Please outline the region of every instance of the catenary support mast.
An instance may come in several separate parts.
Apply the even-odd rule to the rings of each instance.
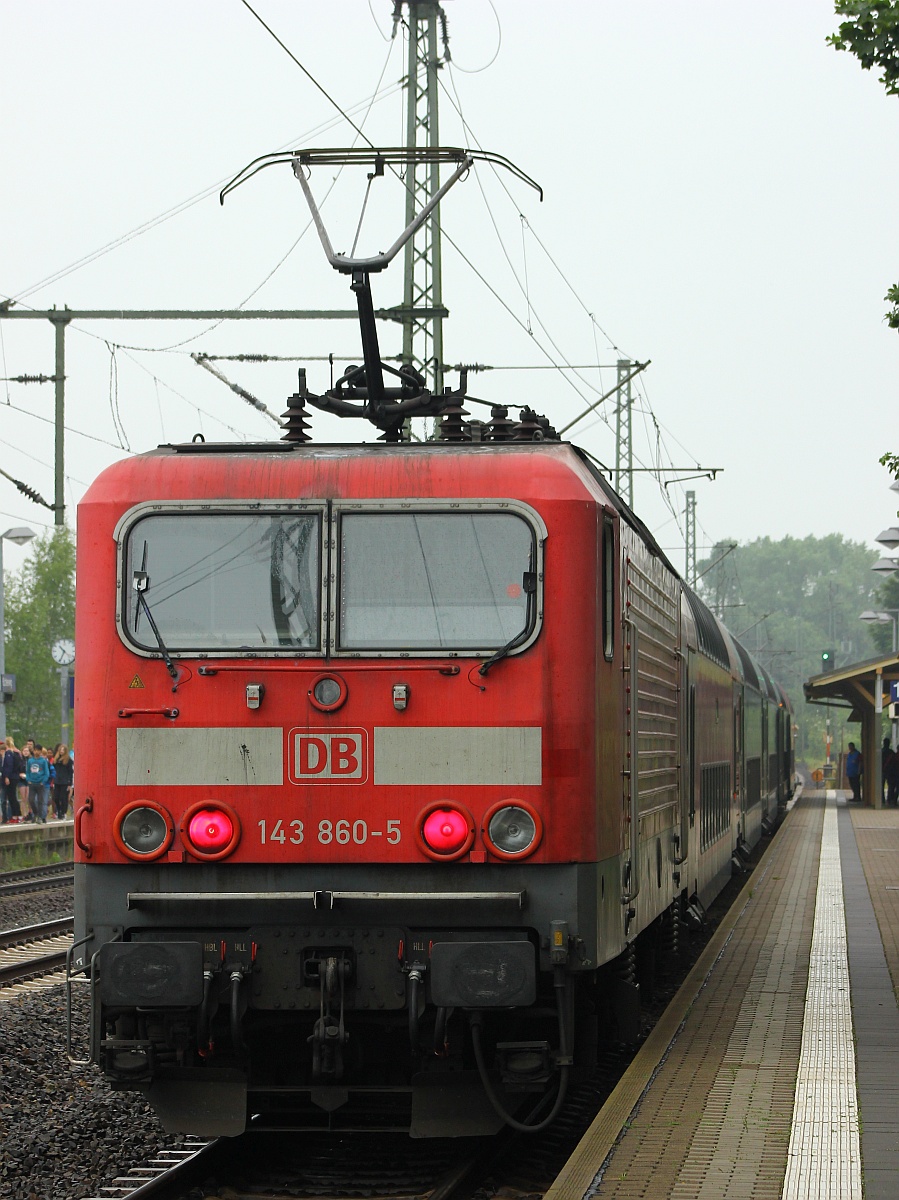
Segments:
[[[407,243],[405,253],[402,362],[414,366],[427,380],[434,395],[443,389],[443,320],[448,314],[442,303],[442,279],[439,207]],[[410,149],[439,146],[438,94],[438,70],[449,57],[445,15],[437,0],[403,0],[407,10],[408,45],[406,133],[405,144]],[[406,174],[406,226],[410,224],[416,215],[440,189],[439,164],[435,163],[409,163]],[[415,313],[424,307],[432,314],[425,318]],[[438,50],[438,36],[442,41],[443,59]]]
[[[633,507],[633,452],[632,429],[632,407],[633,401],[631,385],[634,364],[629,359],[620,359],[617,363],[618,382],[616,414],[616,453],[615,486],[616,490],[629,507]]]
[[[686,499],[685,522],[686,529],[685,542],[686,557],[685,564],[685,579],[690,588],[696,588],[696,493],[692,489],[685,492]]]

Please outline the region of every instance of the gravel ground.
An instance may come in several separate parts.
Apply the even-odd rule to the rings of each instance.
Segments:
[[[0,896],[0,930],[9,930],[42,922],[72,916],[74,909],[74,890],[72,885],[51,888],[46,892],[34,892],[16,896]],[[0,880],[4,877],[0,871]]]
[[[65,1040],[65,988],[56,986],[21,993],[0,1003],[0,1196],[5,1200],[76,1200],[101,1195],[100,1188],[127,1169],[147,1161],[159,1147],[180,1145],[182,1140],[166,1135],[139,1093],[112,1092],[95,1066],[73,1067],[67,1063]],[[8,929],[72,914],[73,890],[69,887],[0,900],[0,928]],[[77,987],[74,994],[75,1029],[87,1030],[87,988]]]
[[[175,1146],[179,1141],[165,1134],[139,1093],[112,1093],[95,1066],[71,1067],[66,1060],[64,987],[56,986],[26,993],[0,1003],[0,1195],[6,1200],[76,1200],[101,1194],[99,1189],[124,1170],[148,1160],[161,1145]],[[87,1009],[86,989],[76,993],[79,1025],[85,1028]]]

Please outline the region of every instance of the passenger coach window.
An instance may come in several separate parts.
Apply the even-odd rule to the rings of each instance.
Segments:
[[[133,526],[128,537],[122,604],[127,634],[141,647],[155,651],[160,648],[146,611],[152,616],[167,651],[187,651],[290,648],[314,649],[320,645],[320,518],[318,514],[211,514],[176,513],[142,518]]]
[[[340,581],[338,642],[340,649],[494,650],[503,647],[533,623],[534,606],[528,599],[534,588],[535,537],[527,521],[512,514],[459,512],[455,513],[374,513],[344,514],[341,520]]]

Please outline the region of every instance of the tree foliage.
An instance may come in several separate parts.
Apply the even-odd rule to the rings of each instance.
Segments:
[[[31,555],[19,572],[9,574],[5,587],[6,670],[16,675],[17,689],[15,698],[7,707],[7,728],[20,746],[27,737],[52,745],[60,740],[61,707],[59,670],[51,656],[51,647],[58,638],[73,638],[75,605],[75,549],[73,536],[67,528],[59,527],[33,541]]]
[[[823,762],[826,709],[806,704],[802,686],[806,679],[822,672],[822,652],[834,649],[838,666],[872,657],[878,652],[870,627],[858,619],[863,610],[879,607],[877,582],[870,569],[877,556],[862,543],[850,541],[835,533],[821,538],[761,538],[743,545],[725,541],[718,544],[698,567],[700,595],[753,655],[785,688],[792,702],[799,731],[798,756],[814,766]],[[830,714],[834,720],[846,714],[834,708]],[[855,728],[843,739],[858,738]]]
[[[888,291],[884,299],[893,306],[885,315],[885,319],[889,326],[894,329],[899,329],[899,285],[893,285]]]
[[[899,0],[835,0],[835,15],[846,17],[835,34],[826,39],[835,49],[852,53],[866,71],[875,66],[881,70],[879,81],[885,88],[888,95],[899,95]],[[899,329],[899,283],[890,287],[884,299],[892,306],[884,318],[891,329]]]
[[[863,69],[880,68],[882,73],[878,81],[883,84],[888,94],[899,95],[899,0],[835,0],[835,15],[847,17],[839,26],[838,32],[826,40],[838,50],[848,51],[857,57]]]

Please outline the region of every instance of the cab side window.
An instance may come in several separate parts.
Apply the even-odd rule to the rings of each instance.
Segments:
[[[602,539],[602,612],[603,650],[605,659],[611,662],[614,652],[614,631],[616,562],[615,549],[614,528],[611,518],[606,516],[603,520]]]

